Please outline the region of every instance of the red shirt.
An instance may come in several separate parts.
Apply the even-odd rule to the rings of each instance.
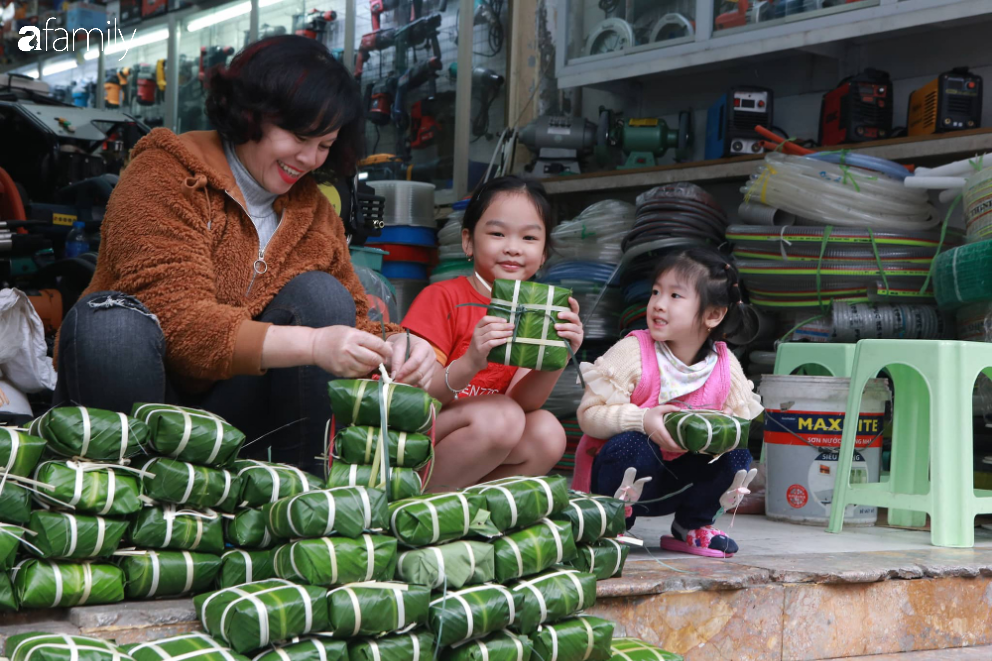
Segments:
[[[442,365],[446,366],[466,353],[470,345],[474,329],[487,312],[485,307],[470,306],[456,307],[464,303],[476,303],[487,306],[490,301],[476,290],[467,278],[463,276],[457,278],[430,285],[417,296],[403,320],[402,326],[431,343]],[[505,394],[518,368],[490,362],[485,369],[479,372],[458,396],[465,397],[492,394]]]

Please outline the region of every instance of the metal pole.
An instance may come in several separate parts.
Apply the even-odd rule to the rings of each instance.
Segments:
[[[357,0],[346,0],[346,6],[344,46],[343,58],[342,61],[349,70],[353,69],[354,65],[355,49],[355,41],[357,4]]]
[[[182,22],[179,17],[173,14],[169,18],[169,34],[167,46],[165,105],[165,126],[177,134],[180,130],[178,123],[179,69],[180,69],[179,44],[181,36]]]
[[[259,0],[251,0],[251,4],[249,30],[249,43],[253,43],[259,40],[259,33],[260,13]]]
[[[97,109],[105,109],[104,81],[106,80],[106,59],[104,47],[101,47],[97,61],[97,73],[94,106]]]
[[[459,73],[456,84],[455,129],[453,164],[453,191],[456,199],[461,199],[468,191],[468,182],[472,89],[474,0],[459,0],[459,12],[457,64]]]

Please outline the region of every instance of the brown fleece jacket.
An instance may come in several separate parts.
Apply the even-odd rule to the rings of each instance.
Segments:
[[[269,324],[253,321],[293,277],[309,271],[324,271],[336,277],[355,297],[357,328],[378,334],[381,326],[367,317],[368,305],[364,290],[352,266],[341,220],[310,175],[303,178],[272,204],[281,221],[264,254],[267,272],[257,276],[248,293],[258,255],[258,237],[215,131],[194,131],[178,136],[167,129],[157,128],[137,143],[108,203],[102,227],[102,240],[95,276],[84,294],[114,290],[135,296],[159,319],[166,341],[166,370],[190,390],[204,390],[210,383],[237,375],[261,375],[262,346]],[[399,332],[397,325],[387,325],[387,332]]]

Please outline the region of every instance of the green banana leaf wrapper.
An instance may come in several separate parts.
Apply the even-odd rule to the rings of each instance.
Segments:
[[[523,595],[512,591],[503,585],[487,584],[450,592],[431,601],[429,615],[429,628],[438,636],[437,643],[442,646],[451,645],[490,634],[507,628],[515,623],[523,604]]]
[[[229,466],[237,456],[245,440],[245,435],[215,414],[197,409],[168,405],[135,403],[131,415],[145,423],[150,431],[149,443],[156,453],[177,460],[213,467]]]
[[[555,518],[559,520],[567,520],[572,526],[575,543],[592,543],[604,537],[614,537],[626,533],[625,504],[621,500],[604,496],[592,496],[574,492],[567,505]]]
[[[328,587],[358,582],[387,581],[394,577],[396,561],[396,539],[387,536],[366,534],[357,539],[340,537],[298,540],[275,549],[273,559],[276,575],[282,579]]]
[[[294,639],[287,643],[275,646],[271,649],[258,653],[251,661],[348,661],[348,645],[346,641],[333,639],[325,636],[315,636],[302,639]]]
[[[274,553],[270,550],[255,550],[233,549],[225,552],[221,558],[221,567],[217,581],[219,588],[233,587],[237,585],[276,578],[273,560]]]
[[[53,511],[37,510],[32,513],[29,528],[34,534],[29,541],[39,551],[42,558],[76,559],[108,557],[116,551],[127,529],[127,521]]]
[[[568,500],[567,480],[561,476],[541,476],[539,477],[512,477],[484,483],[468,488],[464,492],[483,495],[486,500],[485,508],[489,511],[492,522],[499,531],[503,532],[532,525],[544,518],[552,517],[566,507]]]
[[[235,513],[232,518],[226,517],[224,522],[225,540],[234,547],[249,549],[270,549],[279,544],[282,540],[273,536],[268,529],[265,522],[265,517],[259,509],[242,509]]]
[[[239,478],[227,470],[210,468],[161,457],[149,459],[142,467],[143,472],[142,483],[145,494],[159,502],[176,504],[198,509],[218,509],[224,512],[233,512],[238,505]]]
[[[213,586],[221,566],[220,558],[216,555],[183,551],[139,551],[122,556],[117,562],[125,574],[125,590],[128,599],[148,599],[162,597],[176,597],[193,593],[205,592]]]
[[[421,625],[426,623],[430,599],[430,591],[427,587],[407,585],[403,583],[371,582],[347,585],[331,590],[328,595],[329,631],[340,637],[349,638],[398,632],[413,624]]]
[[[10,475],[0,490],[0,522],[22,525],[28,525],[31,515],[31,492],[27,489],[14,482]]]
[[[415,548],[459,539],[468,535],[481,509],[485,507],[485,498],[477,494],[454,492],[439,495],[421,496],[393,502],[389,504],[390,517],[389,524],[394,536],[404,545]]]
[[[525,634],[531,634],[546,622],[553,622],[566,618],[595,604],[596,596],[596,576],[571,569],[554,568],[535,577],[520,580],[510,585],[512,592],[523,595],[523,604],[518,614],[514,629]]]
[[[334,534],[357,539],[365,530],[386,528],[388,520],[388,507],[384,491],[360,486],[323,489],[285,498],[273,504],[266,504],[261,510],[266,527],[273,536],[284,538],[309,538],[329,536]]]
[[[684,657],[667,651],[638,639],[632,638],[615,638],[611,646],[612,661],[684,661]]]
[[[354,464],[371,465],[375,457],[375,450],[383,432],[380,426],[349,426],[337,431],[334,441],[334,454],[347,463]],[[386,429],[386,445],[390,466],[397,467],[420,468],[432,457],[432,446],[430,437],[420,433],[411,433]]]
[[[66,457],[119,463],[124,459],[146,451],[148,444],[149,432],[147,426],[140,421],[120,413],[100,409],[80,407],[63,407],[50,410],[30,424],[28,433],[45,439],[51,452]]]
[[[127,516],[140,510],[142,506],[140,499],[141,488],[139,479],[130,472],[87,462],[63,461],[44,461],[37,467],[33,479],[45,483],[47,487],[39,486],[34,499],[44,504],[57,507],[69,505],[75,512],[107,516]]]
[[[423,585],[433,589],[440,589],[447,583],[448,589],[459,589],[465,586],[492,582],[495,578],[495,557],[493,545],[487,543],[463,540],[436,546],[417,549],[404,552],[398,556],[396,574],[397,579],[410,584]]]
[[[233,587],[194,597],[194,606],[204,628],[210,635],[242,654],[315,631],[325,631],[329,623],[325,588],[296,585],[287,581],[274,579]]]
[[[544,371],[556,371],[565,367],[570,357],[568,343],[560,337],[555,329],[555,324],[559,322],[558,313],[570,311],[568,298],[573,294],[570,289],[535,282],[497,279],[493,282],[492,297],[486,314],[504,319],[515,325],[514,334],[506,344],[493,348],[488,355],[489,362]]]
[[[177,509],[171,506],[145,508],[134,517],[130,529],[130,541],[138,548],[165,550],[186,550],[217,555],[222,554],[224,547],[222,516],[211,512],[194,512]]]
[[[515,634],[508,630],[504,630],[490,635],[484,638],[469,641],[447,648],[440,657],[441,661],[529,661],[532,657],[533,645],[528,637]]]
[[[0,427],[0,474],[6,473],[26,477],[31,476],[47,445],[46,441],[39,437],[28,434],[26,430],[6,427]]]
[[[629,553],[629,547],[613,539],[605,538],[589,544],[578,544],[577,556],[564,564],[580,571],[594,574],[598,580],[620,577]]]
[[[169,661],[180,656],[186,661],[248,661],[247,657],[238,654],[219,643],[209,636],[201,632],[193,632],[172,637],[141,643],[122,646],[122,649],[136,661]]]
[[[533,636],[534,656],[545,661],[569,661],[573,660],[608,661],[612,659],[611,645],[614,628],[614,623],[600,618],[588,616],[579,616],[556,623],[543,626],[539,632]]]
[[[131,658],[112,642],[97,638],[78,636],[69,636],[51,633],[32,632],[9,636],[5,645],[6,653],[11,661],[130,661]]]
[[[6,572],[0,572],[0,613],[17,611],[18,607],[11,580]]]
[[[393,430],[428,434],[432,428],[434,415],[442,409],[440,403],[423,390],[404,384],[382,384],[381,389],[378,381],[367,379],[348,380],[338,379],[329,382],[328,389],[335,420],[335,425],[338,429],[353,425],[381,427],[380,392],[385,390],[388,418],[386,427]]]
[[[11,576],[17,600],[22,609],[65,607],[117,603],[124,600],[124,576],[122,570],[111,564],[30,559],[21,561],[12,569]]]
[[[25,529],[19,526],[4,524],[0,524],[0,572],[6,571],[13,567],[20,543],[26,533]]]
[[[250,460],[239,460],[234,462],[232,469],[240,479],[239,507],[258,507],[270,503],[274,503],[283,498],[323,488],[323,481],[312,475],[290,465]]]
[[[719,455],[745,445],[748,437],[750,421],[713,410],[675,411],[664,416],[663,423],[676,444],[688,452],[712,455]]]
[[[328,488],[351,486],[363,486],[384,489],[384,481],[379,473],[374,484],[370,484],[374,467],[370,465],[349,464],[339,459],[331,464],[327,485]],[[414,469],[406,468],[391,468],[388,492],[390,501],[400,500],[421,495],[424,487],[421,477]]]
[[[504,583],[510,580],[538,573],[554,565],[572,560],[576,554],[576,546],[573,539],[571,526],[566,522],[555,522],[549,519],[544,519],[538,524],[493,540],[495,551],[495,573],[497,582]]]
[[[418,629],[410,633],[374,639],[364,639],[353,642],[349,645],[349,655],[350,661],[433,661],[435,653],[435,642],[433,634],[423,629]]]

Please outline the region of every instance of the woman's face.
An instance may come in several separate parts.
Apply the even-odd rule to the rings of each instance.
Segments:
[[[247,142],[236,147],[238,156],[253,178],[264,188],[271,193],[279,195],[286,193],[304,175],[325,163],[329,150],[338,136],[338,130],[319,136],[309,138],[296,135],[267,122],[262,129],[263,134],[260,140]]]

